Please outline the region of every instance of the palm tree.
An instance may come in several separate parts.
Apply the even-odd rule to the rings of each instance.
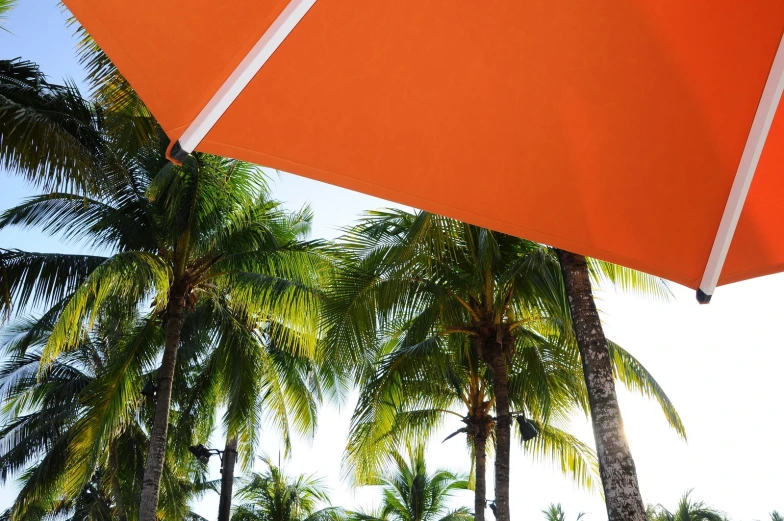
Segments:
[[[390,334],[391,352],[382,355],[374,375],[366,381],[360,390],[360,399],[353,418],[348,448],[348,462],[360,482],[373,476],[384,464],[384,460],[401,440],[424,440],[436,429],[444,425],[448,418],[459,418],[465,425],[447,438],[463,433],[467,438],[475,475],[475,519],[484,519],[486,442],[493,437],[494,427],[492,387],[487,368],[482,366],[466,338],[452,335],[439,345],[435,343],[428,348],[411,349],[400,343],[406,327],[399,334]],[[587,398],[576,348],[560,345],[558,337],[529,326],[525,334],[518,337],[518,343],[510,364],[510,404],[515,410],[527,413],[539,430],[539,437],[523,443],[530,456],[550,458],[566,473],[571,474],[579,484],[591,488],[594,484],[596,461],[591,449],[556,425],[566,425],[571,412],[581,410],[587,413]],[[627,351],[612,343],[614,371],[629,388],[655,397],[661,402],[664,412],[681,433],[682,425],[671,403],[651,375]]]
[[[566,516],[564,512],[560,503],[556,505],[551,503],[548,508],[542,511],[547,521],[566,521]],[[585,513],[579,513],[575,519],[577,521],[578,521],[584,517]]]
[[[472,459],[475,496],[475,518],[483,521],[486,502],[486,483],[485,474],[487,441],[493,439],[495,422],[492,412],[494,402],[489,370],[480,363],[475,352],[464,338],[452,336],[439,345],[435,343],[428,348],[409,349],[394,335],[396,341],[391,352],[382,355],[374,375],[365,382],[360,390],[360,398],[353,417],[348,446],[347,460],[359,482],[370,480],[383,467],[401,441],[426,440],[433,431],[444,425],[449,418],[456,418],[466,425],[446,438],[465,433]],[[552,417],[557,423],[574,406],[572,396],[581,396],[579,367],[569,369],[570,362],[558,353],[563,349],[545,340],[532,345],[522,340],[511,366],[512,407],[536,417]],[[578,440],[549,423],[539,423],[540,438],[527,443],[527,448],[538,456],[550,457],[581,484],[591,487],[594,462],[592,451]],[[539,371],[531,378],[522,378],[521,367],[536,367]],[[537,377],[543,381],[531,383]]]
[[[86,31],[79,25],[74,17],[68,22],[76,27],[76,31],[80,38],[78,49],[80,60],[85,67],[87,74],[85,80],[91,88],[93,99],[97,100],[96,107],[100,107],[104,133],[108,135],[109,141],[123,143],[123,149],[136,150],[151,140],[156,134],[157,124],[149,111],[130,85],[120,73],[102,50]],[[234,459],[229,457],[224,466],[220,511],[225,519],[231,496]],[[238,436],[228,436],[225,450],[230,453],[237,453]],[[254,396],[253,390],[246,387],[241,393],[234,389],[233,396]],[[233,356],[232,362],[240,367],[255,367],[252,363],[243,363]],[[236,412],[231,408],[227,417],[235,417],[235,420],[226,420],[236,428]],[[315,426],[314,419],[306,420],[303,424],[308,423],[307,428],[311,429]],[[272,409],[285,415],[287,409],[283,406]],[[247,454],[246,461],[252,461],[252,451],[242,451]],[[288,446],[288,426],[284,427],[287,446]],[[295,402],[287,389],[287,399],[291,402]],[[246,383],[255,381],[247,378],[239,380]],[[297,410],[300,414],[297,421],[302,419],[302,410]],[[277,392],[286,387],[278,385]],[[316,380],[310,374],[311,384]],[[310,222],[308,217],[300,223]],[[301,364],[294,364],[295,367],[301,368]],[[238,382],[235,378],[229,382]],[[276,396],[274,391],[271,395]]]
[[[398,452],[392,454],[396,467],[392,475],[380,481],[383,486],[383,497],[381,510],[378,514],[353,513],[349,519],[359,521],[471,521],[475,518],[466,507],[449,510],[445,503],[454,490],[466,490],[469,485],[467,478],[444,470],[439,470],[431,474],[427,472],[423,443],[414,447],[408,446],[408,458]]]
[[[68,353],[64,353],[46,366],[41,365],[41,352],[51,331],[52,323],[50,314],[39,320],[24,320],[7,328],[6,361],[0,370],[3,409],[7,411],[0,435],[3,447],[0,457],[0,466],[4,480],[21,475],[23,486],[11,512],[13,518],[31,518],[36,511],[45,512],[66,509],[91,489],[95,507],[101,504],[100,497],[107,497],[105,485],[113,486],[117,468],[101,469],[97,459],[93,462],[88,451],[96,451],[107,459],[110,467],[117,459],[104,456],[120,446],[131,446],[132,426],[124,426],[123,433],[114,433],[113,440],[105,439],[100,445],[88,447],[86,451],[76,451],[77,440],[92,417],[101,415],[84,404],[85,397],[95,392],[99,380],[110,383],[105,367],[109,364],[109,345],[117,342],[131,328],[125,325],[112,331],[101,322],[95,330],[81,333],[81,343]],[[87,460],[86,479],[65,491],[60,483],[66,473],[77,471],[77,460]],[[117,518],[124,518],[125,507],[123,494],[116,494]],[[102,473],[107,480],[96,480],[96,473]],[[124,437],[125,443],[117,444]]]
[[[181,168],[167,163],[163,154],[166,138],[162,135],[158,142],[122,159],[127,168],[109,171],[105,183],[111,187],[100,196],[75,199],[67,193],[57,192],[35,197],[0,215],[0,228],[11,225],[32,226],[110,251],[108,256],[43,254],[13,250],[0,250],[0,287],[5,290],[6,308],[14,301],[20,310],[29,305],[49,305],[65,300],[42,354],[43,365],[49,364],[59,353],[71,350],[77,344],[77,325],[96,316],[109,300],[119,300],[121,310],[135,309],[141,305],[151,306],[150,320],[163,320],[165,330],[163,356],[158,373],[157,400],[142,488],[139,521],[154,521],[164,463],[173,382],[183,323],[189,311],[203,299],[232,313],[262,321],[269,316],[285,319],[288,329],[306,338],[314,338],[316,298],[313,281],[323,257],[311,243],[298,240],[299,226],[269,198],[264,173],[245,163],[196,153]],[[251,404],[246,399],[239,407]],[[287,345],[285,334],[280,343]]]
[[[22,321],[7,328],[10,360],[0,372],[0,388],[13,394],[2,404],[14,410],[5,429],[0,430],[0,445],[6,443],[15,447],[7,452],[0,452],[0,468],[8,478],[31,464],[30,446],[37,443],[48,459],[55,459],[59,453],[47,453],[49,446],[69,455],[59,466],[50,464],[28,480],[10,515],[31,519],[53,515],[75,519],[101,519],[104,512],[121,521],[136,517],[133,499],[139,495],[147,440],[144,432],[149,426],[121,425],[106,430],[113,436],[110,440],[79,437],[79,445],[68,432],[91,428],[85,420],[91,413],[84,405],[97,391],[106,392],[111,387],[98,385],[97,380],[107,382],[109,374],[114,378],[132,378],[118,386],[130,389],[130,402],[124,405],[137,413],[129,418],[151,420],[151,400],[142,401],[138,392],[144,379],[150,376],[138,364],[156,352],[162,338],[159,326],[147,342],[147,354],[134,356],[122,347],[143,341],[133,327],[125,327],[107,332],[104,324],[114,323],[112,317],[107,317],[93,330],[81,335],[83,341],[76,350],[59,355],[48,374],[41,380],[33,378],[40,367],[40,354],[52,325],[43,321]],[[187,502],[207,490],[215,490],[217,484],[204,481],[203,470],[182,449],[213,430],[215,411],[205,407],[212,397],[229,395],[226,389],[238,384],[247,396],[260,398],[256,408],[267,414],[245,419],[249,425],[241,432],[251,436],[242,443],[244,460],[252,456],[262,416],[282,430],[288,447],[291,427],[301,432],[315,428],[316,401],[321,397],[321,382],[311,360],[270,344],[270,335],[259,335],[257,350],[248,352],[227,350],[241,342],[236,331],[205,330],[199,324],[218,322],[206,319],[206,305],[202,303],[187,317],[183,336],[185,348],[179,352],[178,366],[182,375],[173,393],[174,430],[170,433],[161,509],[163,519],[182,519],[194,516],[187,508]],[[72,468],[67,463],[85,458],[84,452],[92,450],[100,454],[93,474],[81,489],[64,489],[57,484]],[[49,392],[40,410],[22,425],[18,411],[32,394],[39,393],[41,388]],[[221,496],[230,510],[233,454],[224,456]],[[225,403],[225,420],[230,426],[237,413],[235,400]],[[64,442],[54,447],[43,438],[55,429]],[[133,363],[120,371],[112,368],[111,355]],[[73,407],[62,408],[63,399],[73,399]],[[62,417],[70,431],[54,420]],[[14,438],[21,430],[27,437],[21,440]],[[45,493],[46,484],[52,484],[53,493]],[[259,374],[242,375],[256,367]],[[116,400],[106,396],[100,401]],[[229,439],[236,444],[238,436]]]
[[[675,511],[671,512],[660,505],[656,508],[649,509],[648,515],[650,521],[726,521],[725,515],[721,512],[710,507],[701,501],[695,501],[690,498],[691,491],[687,491],[681,498]]]
[[[452,336],[466,338],[477,357],[489,368],[495,412],[496,459],[495,464],[496,501],[498,520],[509,521],[509,462],[512,416],[511,400],[517,389],[510,393],[510,364],[522,347],[518,344],[530,341],[529,329],[560,327],[565,342],[572,333],[569,311],[557,258],[551,250],[534,243],[423,212],[413,214],[392,210],[371,213],[358,225],[348,231],[339,243],[347,257],[344,268],[336,278],[325,306],[327,344],[335,357],[348,356],[344,364],[362,368],[358,376],[361,383],[372,376],[367,363],[377,353],[384,353],[378,339],[387,338],[386,332],[395,332],[401,348],[412,352],[438,349]],[[626,277],[615,277],[621,282],[646,282],[652,288],[661,290],[660,283],[603,263],[596,263],[596,273],[622,274]],[[678,426],[677,416],[672,410],[667,417]],[[520,384],[546,382],[520,378]]]
[[[263,459],[268,469],[262,473],[254,473],[239,491],[239,496],[244,502],[237,506],[231,521],[328,521],[341,519],[343,510],[333,507],[318,508],[322,505],[329,504],[327,492],[320,479],[304,475],[293,477],[287,476],[280,467],[273,464],[267,459]]]
[[[774,510],[770,514],[771,521],[784,521],[784,516],[781,515],[778,511]]]
[[[7,359],[0,369],[0,395],[5,418],[0,429],[0,467],[3,481],[16,477],[21,477],[22,488],[6,518],[11,519],[67,518],[75,519],[115,519],[123,521],[136,516],[134,500],[140,492],[143,470],[143,453],[149,441],[146,434],[151,419],[152,407],[142,401],[139,392],[145,366],[157,351],[162,335],[159,327],[146,327],[141,317],[119,322],[109,315],[101,316],[94,328],[82,330],[79,343],[73,350],[59,355],[47,366],[41,364],[41,354],[51,333],[56,313],[51,312],[36,320],[21,320],[5,328],[3,348]],[[162,495],[162,511],[180,520],[189,515],[188,501],[211,485],[203,479],[202,469],[169,457],[165,470],[167,477]]]
[[[597,450],[609,521],[644,521],[646,515],[637,477],[635,464],[625,436],[622,418],[613,381],[608,344],[593,297],[591,286],[591,272],[587,260],[583,256],[562,250],[555,249],[563,276],[563,283],[568,299],[575,334],[583,365],[583,371],[589,398],[594,436]]]
[[[315,432],[318,404],[331,389],[331,378],[326,364],[319,364],[307,347],[311,340],[292,330],[284,334],[287,324],[269,317],[265,324],[257,326],[247,322],[248,318],[233,314],[227,316],[223,307],[217,309],[208,302],[202,302],[192,311],[183,328],[183,346],[202,346],[197,349],[191,348],[182,361],[183,366],[174,395],[179,397],[173,409],[180,411],[174,433],[182,446],[192,445],[207,438],[214,429],[218,409],[223,408],[223,427],[227,434],[223,458],[219,521],[228,521],[230,513],[235,462],[239,453],[244,468],[248,469],[254,459],[260,431],[269,426],[281,431],[287,454],[291,446],[290,437],[292,431],[302,434]],[[216,324],[215,330],[205,329],[204,324]],[[212,317],[217,312],[223,313],[223,317]],[[281,343],[281,338],[287,338],[287,345]]]

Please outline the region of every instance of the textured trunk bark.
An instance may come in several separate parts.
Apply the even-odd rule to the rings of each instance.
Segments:
[[[488,353],[491,361],[492,379],[495,399],[496,419],[495,491],[496,520],[501,521],[510,521],[509,494],[511,419],[509,413],[508,380],[508,373],[505,355],[500,345],[496,344]]]
[[[172,291],[166,313],[166,332],[164,352],[161,366],[159,372],[155,413],[142,485],[139,515],[139,521],[156,521],[160,486],[166,453],[167,437],[173,380],[175,371],[177,352],[184,319],[184,291]]]
[[[635,464],[625,437],[622,417],[617,399],[607,343],[593,297],[587,263],[583,256],[561,250],[556,250],[560,263],[581,358],[590,403],[593,428],[609,521],[645,521],[645,510],[638,483]]]
[[[223,465],[221,481],[221,491],[218,515],[218,521],[229,521],[230,519],[233,490],[234,470],[236,461],[238,440],[236,436],[227,440],[223,456]]]
[[[110,447],[109,460],[109,465],[111,473],[111,485],[112,493],[115,505],[115,513],[117,521],[128,521],[127,513],[122,496],[122,492],[118,474],[118,467],[117,458],[114,446]]]
[[[473,439],[474,444],[475,466],[475,506],[474,521],[485,521],[486,499],[486,437],[483,432],[476,435]]]

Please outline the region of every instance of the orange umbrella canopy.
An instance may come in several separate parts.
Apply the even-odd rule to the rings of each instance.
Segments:
[[[779,52],[784,26],[784,3],[780,0],[537,1],[360,0],[64,0],[67,6],[107,53],[141,96],[173,142],[189,140],[181,147],[248,160],[655,274],[710,294],[715,286],[784,270],[784,114],[774,117],[784,74],[784,51]]]

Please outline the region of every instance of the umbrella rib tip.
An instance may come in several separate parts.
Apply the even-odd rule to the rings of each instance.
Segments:
[[[697,301],[701,304],[709,304],[711,300],[712,296],[712,295],[707,294],[700,288],[698,288],[696,292],[696,297]]]
[[[189,153],[182,148],[179,139],[172,144],[167,152],[167,158],[171,161],[177,164],[181,165],[186,158],[188,157]]]

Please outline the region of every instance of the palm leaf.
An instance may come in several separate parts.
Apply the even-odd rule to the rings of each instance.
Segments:
[[[74,84],[58,85],[49,84],[34,65],[20,59],[0,61],[0,144],[0,163],[4,168],[48,189],[60,188],[69,191],[93,190],[101,186],[100,165],[106,151],[106,143],[101,132],[102,112],[100,108],[83,98]]]
[[[626,385],[629,390],[640,393],[647,397],[655,399],[659,404],[669,424],[683,440],[687,439],[685,427],[676,409],[662,388],[654,378],[640,362],[616,343],[608,340],[608,346],[613,368],[614,376]]]

